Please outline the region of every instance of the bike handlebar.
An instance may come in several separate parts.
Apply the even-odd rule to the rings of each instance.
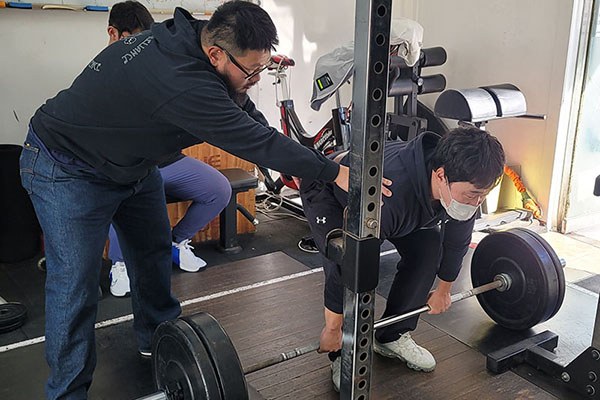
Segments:
[[[275,69],[281,66],[286,67],[295,66],[295,61],[292,59],[286,56],[282,55],[273,55],[271,58],[271,63],[273,64],[268,67],[269,70]]]

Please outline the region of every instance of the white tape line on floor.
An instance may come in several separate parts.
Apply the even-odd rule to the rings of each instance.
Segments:
[[[182,301],[180,306],[184,307],[189,305],[207,301],[233,294],[269,285],[297,278],[323,271],[322,267],[305,271],[255,283],[228,290],[215,293],[200,297]],[[45,337],[42,336],[7,345],[0,346],[0,353],[6,352],[12,350],[37,344],[45,341]],[[104,328],[133,320],[133,314],[129,314],[124,316],[102,321],[95,324],[96,329]],[[395,249],[380,252],[380,257],[398,253]]]
[[[180,303],[182,307],[226,296],[269,285],[305,276],[322,271],[322,267],[309,270],[251,284],[203,296],[196,298],[185,300]],[[38,337],[0,347],[0,353],[6,352],[12,350],[37,344],[45,341],[45,336]],[[124,316],[96,323],[94,328],[98,329],[119,324],[125,322],[133,320],[133,314],[129,314]]]

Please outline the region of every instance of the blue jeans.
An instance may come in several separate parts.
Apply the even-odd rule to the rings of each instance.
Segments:
[[[171,294],[171,237],[162,182],[158,169],[154,168],[145,178],[128,185],[117,184],[97,174],[93,169],[71,164],[63,164],[50,154],[37,137],[29,131],[20,162],[22,185],[29,193],[44,233],[47,275],[46,280],[46,358],[51,371],[46,387],[48,399],[86,399],[96,361],[94,324],[96,319],[99,279],[103,249],[111,220],[122,233],[122,244],[131,283],[131,297],[134,316],[134,329],[140,349],[150,349],[153,331],[160,322],[176,318],[182,312],[179,303]]]

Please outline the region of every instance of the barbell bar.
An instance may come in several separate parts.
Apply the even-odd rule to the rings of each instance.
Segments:
[[[529,328],[552,317],[560,308],[565,294],[564,265],[546,241],[534,232],[521,228],[517,228],[488,235],[478,244],[471,261],[471,277],[474,288],[451,296],[452,304],[475,295],[486,313],[499,324],[509,329],[522,330]],[[156,386],[162,390],[140,399],[145,400],[186,400],[190,399],[213,400],[242,400],[248,398],[246,375],[317,350],[320,343],[314,343],[285,352],[243,368],[231,340],[216,319],[205,312],[162,323],[155,333],[153,340],[153,370]],[[428,304],[400,315],[384,318],[373,323],[375,330],[430,311]]]
[[[278,355],[244,368],[244,374],[249,374],[297,357],[318,350],[320,346],[319,342],[296,348],[290,351],[283,352]],[[510,277],[500,273],[492,282],[483,285],[469,290],[454,294],[451,297],[452,304],[479,294],[495,289],[501,291],[510,289]],[[430,306],[427,304],[421,307],[402,314],[383,318],[374,323],[374,329],[378,329],[399,322],[406,320],[431,310]]]
[[[247,375],[298,357],[318,350],[320,346],[319,341],[305,346],[295,348],[259,362],[243,368],[243,374]],[[498,274],[492,282],[483,285],[469,290],[451,295],[452,303],[454,303],[494,289],[501,291],[509,290],[511,279],[508,275]],[[175,385],[166,389],[138,399],[139,400],[171,400],[176,399],[187,400],[188,398],[180,392],[184,389],[179,385]],[[402,321],[431,310],[429,304],[424,306],[410,311],[400,315],[388,317],[375,322],[374,327],[376,329]],[[215,396],[207,398],[212,399]]]

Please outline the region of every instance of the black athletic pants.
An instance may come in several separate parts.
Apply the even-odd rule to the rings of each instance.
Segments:
[[[422,306],[426,303],[440,265],[442,250],[442,236],[439,227],[417,230],[406,236],[387,238],[396,248],[402,259],[397,263],[397,272],[388,296],[386,308],[382,317],[400,314]],[[343,227],[343,204],[347,202],[345,193],[331,185],[315,181],[311,182],[304,181],[301,188],[303,208],[316,243],[323,256],[324,271],[326,278],[324,296],[325,307],[336,313],[343,313],[343,300],[344,288],[341,280],[340,267],[325,257],[326,236],[331,230]],[[401,334],[415,329],[418,321],[418,316],[380,329],[376,333],[377,340],[384,343],[396,340]]]

